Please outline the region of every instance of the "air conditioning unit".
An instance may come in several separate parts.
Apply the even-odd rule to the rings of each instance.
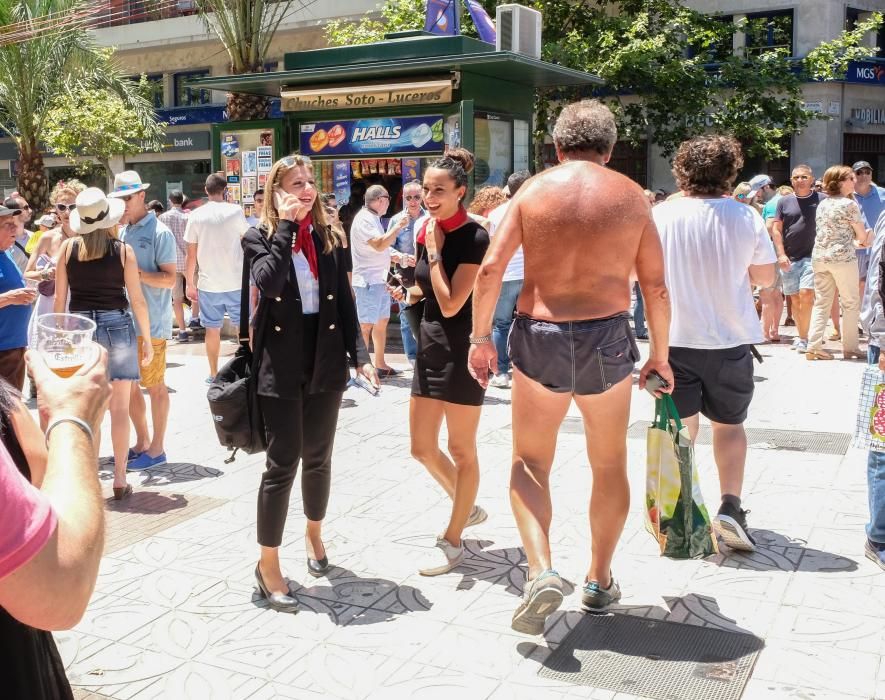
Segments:
[[[541,13],[533,9],[516,4],[504,4],[496,7],[496,50],[513,52],[539,59],[541,55],[542,23],[542,17]]]

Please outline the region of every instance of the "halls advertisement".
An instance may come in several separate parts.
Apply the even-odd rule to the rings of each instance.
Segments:
[[[300,126],[300,151],[303,155],[325,157],[426,153],[442,152],[444,148],[443,139],[443,118],[438,115],[417,117],[382,118],[306,123]]]

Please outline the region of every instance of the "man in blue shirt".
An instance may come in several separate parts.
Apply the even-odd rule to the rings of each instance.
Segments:
[[[393,248],[402,255],[397,267],[406,288],[414,285],[415,249],[415,225],[418,219],[425,215],[422,205],[422,184],[415,180],[406,184],[403,189],[403,210],[391,218],[386,232],[391,233],[401,220],[405,218],[407,222],[399,232],[393,244]],[[403,302],[399,302],[401,335],[404,351],[410,362],[415,363],[417,351],[417,344],[415,338],[418,329],[411,329],[406,315],[401,312],[407,305]]]
[[[37,295],[36,289],[28,289],[20,271],[9,252],[14,245],[17,233],[16,218],[21,211],[0,206],[0,376],[19,390],[23,389],[26,369],[24,357],[28,342],[28,326],[32,305]]]
[[[126,207],[122,221],[125,225],[120,236],[135,252],[142,289],[148,309],[151,339],[138,338],[140,357],[144,342],[152,342],[154,356],[150,366],[141,368],[141,387],[146,389],[151,400],[153,438],[149,436],[145,403],[142,393],[137,390],[130,392],[130,416],[136,431],[136,445],[130,449],[128,469],[133,470],[149,469],[166,463],[164,441],[169,411],[169,394],[165,382],[165,356],[167,340],[171,337],[173,312],[171,291],[176,279],[176,246],[174,234],[167,226],[158,220],[155,213],[146,208],[146,191],[149,186],[133,170],[116,175],[114,191],[109,196],[123,199]]]
[[[880,215],[885,207],[885,189],[876,185],[873,181],[873,171],[871,165],[866,161],[858,161],[852,165],[856,177],[855,190],[855,197],[865,218],[865,227],[872,230],[876,225]],[[858,260],[861,288],[861,296],[863,299],[863,289],[867,279],[870,256],[870,248],[861,248],[856,251]]]

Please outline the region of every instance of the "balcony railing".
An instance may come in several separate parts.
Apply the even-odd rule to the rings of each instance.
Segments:
[[[95,16],[95,27],[102,27],[119,26],[194,15],[198,13],[195,0],[109,0],[105,12]]]

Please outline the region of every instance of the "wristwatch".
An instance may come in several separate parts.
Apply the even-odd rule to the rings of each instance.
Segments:
[[[432,265],[441,261],[441,256],[437,253],[429,253],[428,256],[428,265]]]

